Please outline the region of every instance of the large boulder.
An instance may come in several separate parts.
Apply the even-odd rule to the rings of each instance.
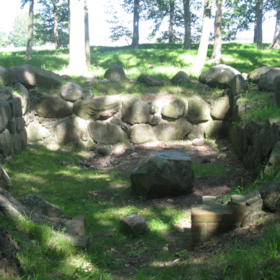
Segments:
[[[203,122],[205,122],[211,119],[210,112],[210,107],[208,103],[205,100],[198,96],[193,96],[188,99],[188,105],[187,118],[191,123],[195,123],[195,124]]]
[[[25,86],[30,87],[34,87],[36,84],[36,78],[34,70],[34,67],[28,64],[24,64],[26,65],[14,66],[12,66],[8,67],[9,74],[10,78],[10,83],[14,84],[19,83],[23,84]]]
[[[3,279],[20,279],[19,269],[21,265],[20,262],[17,257],[17,253],[19,252],[19,248],[16,246],[16,242],[12,239],[10,234],[6,228],[2,226],[0,228],[0,264],[1,262],[0,269],[0,277]]]
[[[185,86],[192,82],[191,81],[190,77],[183,71],[179,71],[171,80],[171,83],[174,85]]]
[[[88,124],[88,131],[92,139],[99,143],[108,145],[120,143],[129,143],[128,138],[126,133],[118,126],[109,122],[95,121]]]
[[[280,198],[279,200],[280,194],[280,179],[274,181],[266,183],[263,184],[260,190],[261,196],[262,197],[265,209],[267,209],[270,211],[275,212],[280,210]]]
[[[62,98],[66,100],[67,101],[74,102],[80,99],[82,99],[83,95],[85,92],[84,87],[83,89],[80,85],[73,83],[69,82],[62,86],[61,86],[60,90]]]
[[[151,77],[147,75],[143,74],[142,74],[138,77],[137,81],[145,84],[148,86],[163,86],[168,83],[164,80],[165,79]]]
[[[124,116],[123,117],[123,121],[133,125],[134,124],[147,123],[149,119],[149,107],[147,103],[139,99],[136,99],[128,108]]]
[[[33,66],[33,70],[35,73],[36,81],[36,85],[42,87],[47,88],[51,88],[59,86],[63,79],[62,79],[60,75],[56,74],[51,71],[34,67]]]
[[[259,90],[268,91],[273,91],[274,89],[274,79],[279,76],[280,76],[280,68],[275,68],[271,69],[264,74],[262,74],[258,83],[258,86]]]
[[[215,120],[228,120],[231,118],[232,114],[232,108],[230,103],[230,97],[228,96],[224,96],[222,97],[221,97],[216,100],[215,101],[212,109],[211,110],[211,117]]]
[[[12,191],[12,186],[13,188],[12,182],[9,176],[5,170],[0,163],[0,184],[1,188],[2,188],[10,192]]]
[[[69,218],[67,214],[65,214],[61,208],[45,200],[43,197],[30,194],[20,199],[19,202],[29,211],[39,216],[47,216],[51,218],[57,218],[66,219],[68,220]]]
[[[125,73],[122,67],[116,64],[111,65],[113,66],[108,67],[110,68],[105,72],[104,77],[105,79],[106,77],[109,81],[119,83],[124,82],[126,77]]]
[[[15,96],[21,99],[22,109],[22,113],[24,116],[27,112],[30,101],[30,98],[29,93],[25,86],[19,83],[18,83],[14,85],[17,89]]]
[[[29,142],[36,142],[41,141],[51,136],[51,132],[46,128],[41,125],[38,121],[35,121],[31,123],[27,126],[28,143]]]
[[[69,102],[67,102],[63,99],[61,97],[55,96],[42,96],[39,100],[37,104],[35,109],[37,114],[41,117],[50,118],[59,118],[66,117],[72,115],[73,111],[73,104]]]
[[[157,139],[158,140],[163,141],[180,140],[182,139],[192,131],[193,127],[193,125],[184,118],[180,118],[174,122],[170,122],[165,120],[161,120],[159,124],[157,126],[153,127],[154,133]]]
[[[76,141],[78,137],[77,133],[78,131],[73,120],[68,118],[67,119],[63,119],[61,120],[56,123],[54,128],[56,136],[56,140],[58,144],[65,144],[70,142],[74,142]]]
[[[11,153],[11,135],[8,129],[5,128],[1,133],[0,131],[0,154],[4,155],[5,157],[10,155]]]
[[[280,170],[280,141],[278,142],[277,142],[273,149],[271,153],[268,161],[265,167],[264,172],[266,175],[271,174],[276,175]]]
[[[121,101],[118,96],[103,96],[99,97],[94,97],[93,99],[85,100],[80,100],[74,103],[74,105],[73,110],[76,115],[83,119],[88,120],[92,119],[94,120],[103,119],[107,119],[116,114],[120,108],[121,104]]]
[[[230,84],[230,91],[233,96],[240,94],[246,91],[248,88],[247,82],[245,80],[242,76],[242,75],[239,74],[234,76]]]
[[[192,127],[193,128],[191,132],[187,135],[187,139],[193,140],[196,139],[204,139],[204,134],[205,126],[207,125],[207,121],[206,123],[193,124]]]
[[[211,120],[206,124],[205,128],[205,132],[204,130],[206,136],[212,139],[221,139],[226,138],[227,134],[227,122],[220,120]]]
[[[4,99],[8,101],[13,99],[13,95],[12,88],[10,87],[3,87],[1,88],[0,89],[0,98]]]
[[[149,156],[147,160],[141,163],[139,167],[134,170],[131,175],[131,187],[134,194],[139,196],[148,197],[158,197],[182,194],[188,194],[193,192],[195,188],[194,179],[194,175],[191,158],[183,151],[171,150],[155,153]]]
[[[177,119],[181,117],[185,114],[186,106],[187,103],[180,99],[177,99],[173,100],[168,104],[162,107],[162,109],[161,113],[164,117],[173,119]]]
[[[0,132],[8,125],[10,118],[11,120],[12,113],[11,108],[8,102],[4,99],[0,98]]]
[[[136,144],[140,144],[149,142],[157,140],[156,139],[153,129],[150,125],[146,124],[136,124],[131,127],[130,132],[129,139],[131,143]]]
[[[277,106],[279,106],[280,108],[280,76],[276,76],[278,77],[275,77],[273,84],[274,87],[275,99]]]
[[[248,81],[253,83],[258,84],[259,81],[261,76],[262,75],[266,73],[270,70],[274,68],[266,66],[265,66],[258,68],[253,71],[250,73],[249,74]]]
[[[9,83],[9,71],[4,67],[0,65],[0,86],[3,86]]]
[[[206,71],[202,72],[199,78],[199,81],[204,84],[206,84],[211,87],[217,87],[222,89],[229,88],[231,82],[235,75],[241,74],[239,71],[234,68],[224,64],[220,64],[211,67]]]

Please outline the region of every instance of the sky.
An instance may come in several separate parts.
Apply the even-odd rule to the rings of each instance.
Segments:
[[[106,1],[98,0],[88,0],[89,10],[89,18],[90,40],[90,45],[102,45],[106,46],[111,45],[124,45],[127,43],[125,41],[113,43],[108,39],[109,36],[110,26],[105,20],[109,18],[107,14],[106,16],[104,4]],[[9,31],[13,24],[15,18],[21,11],[21,0],[0,0],[6,4],[1,4],[0,15],[0,31]],[[264,42],[271,42],[273,37],[275,26],[275,18],[269,18],[264,22],[263,29],[263,37]],[[140,30],[140,43],[147,43],[151,42],[147,40],[147,36],[150,31],[149,30],[150,23],[146,22],[140,22],[139,28]],[[253,29],[245,32],[239,33],[237,37],[248,38],[252,40],[253,36]],[[28,11],[28,3],[23,10]],[[132,21],[132,16],[127,19]],[[36,3],[35,8],[36,10]]]

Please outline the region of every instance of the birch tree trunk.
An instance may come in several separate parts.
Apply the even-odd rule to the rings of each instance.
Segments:
[[[70,71],[77,73],[81,73],[87,70],[86,60],[85,47],[85,31],[84,8],[84,0],[70,0],[70,33],[69,56],[69,67]]]
[[[91,57],[90,52],[90,48],[89,31],[89,24],[88,9],[87,0],[85,0],[85,11],[84,9],[85,14],[84,18],[85,32],[85,45],[86,63],[87,67],[90,67],[90,59]]]
[[[28,34],[27,43],[26,54],[25,59],[30,59],[32,58],[32,54],[33,36],[33,28],[34,10],[34,0],[29,0],[29,11],[28,28]]]
[[[139,45],[139,15],[140,11],[139,0],[134,0],[134,11],[133,28],[133,38],[131,46],[132,49],[138,49]]]
[[[270,46],[268,47],[270,48],[279,49],[280,47],[280,41],[279,37],[280,35],[280,6],[277,11],[276,20],[275,31],[273,40]]]
[[[256,12],[257,24],[257,49],[263,49],[262,38],[262,27],[263,9],[263,0],[257,0],[257,8]]]
[[[184,49],[191,49],[191,22],[190,11],[189,0],[183,0],[184,8],[184,22],[185,32],[184,45]]]
[[[220,63],[222,62],[222,10],[223,0],[216,0],[216,7],[215,26],[215,37],[212,55],[210,59],[215,63],[219,64]]]
[[[174,16],[175,4],[175,0],[170,0],[170,17],[169,34],[169,43],[174,43]]]
[[[202,26],[202,33],[199,46],[198,52],[196,57],[196,61],[194,66],[195,70],[199,70],[198,71],[202,69],[205,63],[207,55],[209,40],[210,32],[210,28],[211,8],[211,0],[205,0],[204,5],[203,23]]]
[[[55,0],[53,1],[54,11],[54,32],[55,48],[58,49],[59,49],[59,41],[58,24],[58,13],[57,4],[57,0]]]

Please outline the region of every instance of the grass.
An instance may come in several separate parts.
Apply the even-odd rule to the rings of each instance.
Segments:
[[[244,244],[237,238],[228,242],[226,247],[217,247],[208,258],[200,258],[185,248],[185,244],[178,226],[182,221],[190,223],[190,214],[184,207],[163,203],[152,203],[141,197],[131,197],[128,180],[115,171],[109,170],[86,170],[79,164],[79,160],[85,157],[87,153],[73,146],[47,148],[39,146],[30,146],[4,165],[13,182],[13,196],[18,199],[28,194],[34,194],[42,196],[47,200],[58,206],[71,217],[84,214],[88,223],[87,233],[92,237],[88,251],[77,250],[62,238],[63,232],[55,233],[51,227],[34,223],[27,219],[13,221],[4,216],[0,216],[0,223],[7,227],[20,248],[18,256],[21,262],[23,279],[102,279],[109,280],[124,277],[135,280],[160,279],[278,279],[280,269],[279,254],[280,242],[279,219],[267,223],[258,233],[258,238],[252,239],[250,244]],[[182,44],[141,44],[139,50],[131,50],[127,47],[91,47],[91,70],[100,80],[109,66],[115,63],[123,66],[128,78],[136,78],[142,73],[168,80],[181,70],[186,71],[196,82],[199,73],[194,73],[192,68],[199,45],[192,45],[192,51],[184,51]],[[234,67],[241,72],[249,72],[264,65],[279,67],[279,50],[269,50],[267,44],[264,51],[257,50],[252,44],[243,44],[231,43],[223,45],[223,53],[224,63]],[[199,94],[208,99],[220,95],[223,91],[216,89],[207,89],[198,84],[193,84],[188,87],[175,87],[169,84],[161,88],[152,89],[143,85],[126,82],[120,85],[112,85],[96,83],[93,88],[94,95],[115,94],[132,94],[136,96],[153,93],[166,93],[173,94],[177,97]],[[54,51],[34,51],[32,60],[26,61],[24,52],[0,53],[0,65],[6,67],[28,63],[34,66],[54,71],[61,74],[67,72],[69,58],[67,49]],[[240,102],[255,102],[249,117],[263,122],[267,116],[279,118],[279,110],[272,105],[268,95],[250,89]],[[146,218],[150,229],[148,234],[137,238],[127,237],[119,233],[118,228],[120,218],[131,214],[139,214]],[[193,165],[197,177],[226,176],[228,169],[218,164]],[[243,194],[252,189],[259,188],[264,181],[274,179],[261,176],[250,186],[235,186],[235,193]],[[205,143],[216,145],[206,138]],[[211,65],[206,64],[203,71]],[[212,50],[209,46],[208,57]],[[74,81],[78,76],[72,75]],[[69,163],[66,167],[64,161]],[[170,244],[176,248],[170,248]]]

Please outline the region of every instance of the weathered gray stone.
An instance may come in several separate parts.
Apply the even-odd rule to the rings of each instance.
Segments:
[[[168,105],[163,106],[161,113],[164,117],[175,119],[177,119],[183,116],[185,112],[186,103],[184,102],[180,99],[174,99],[176,100],[172,100]]]
[[[267,215],[268,214],[264,211],[260,210],[258,210],[250,212],[243,218],[241,226],[244,227],[246,227],[254,224],[260,220],[260,218],[261,218]]]
[[[78,131],[72,119],[66,118],[68,119],[64,119],[60,120],[55,124],[54,129],[56,135],[57,143],[60,144],[65,144],[70,142],[74,142],[76,141],[78,136],[77,133]]]
[[[88,249],[90,240],[90,237],[85,235],[86,236],[77,236],[69,235],[65,235],[65,238],[72,243],[73,246],[79,249],[86,250]]]
[[[222,139],[226,137],[227,135],[227,122],[219,120],[211,120],[206,124],[204,132],[206,136],[212,139]]]
[[[20,262],[17,257],[17,253],[19,252],[19,248],[16,246],[16,242],[12,239],[11,235],[5,227],[1,226],[0,229],[0,264],[1,262],[0,271],[0,277],[3,279],[20,279],[20,276],[19,269],[21,265]]]
[[[13,100],[9,100],[9,103],[12,110],[12,115],[15,117],[22,117],[23,113],[22,115],[22,100],[19,96],[15,95],[14,96]]]
[[[120,108],[121,104],[121,101],[118,96],[103,96],[101,97],[95,97],[91,99],[87,100],[82,100],[75,102],[73,109],[75,114],[81,118],[87,120],[93,119],[94,120],[102,119],[106,119],[116,114]]]
[[[94,121],[89,124],[88,129],[90,135],[92,139],[99,143],[108,145],[112,144],[121,143],[129,143],[128,138],[126,133],[118,126],[114,124],[108,122]]]
[[[204,139],[204,134],[205,126],[207,125],[206,121],[205,123],[195,124],[193,124],[193,128],[191,132],[187,135],[187,139],[188,139],[192,140],[197,138],[202,139]]]
[[[265,66],[258,68],[253,71],[250,73],[249,74],[248,81],[250,82],[254,82],[252,83],[258,84],[259,81],[261,76],[262,75],[266,73],[270,70],[274,68],[266,66]]]
[[[231,82],[235,75],[241,74],[239,71],[227,65],[223,64],[219,64],[211,67],[206,71],[202,72],[199,78],[199,82],[206,84],[211,87],[217,87],[219,88],[224,89],[229,87]]]
[[[8,101],[13,99],[13,95],[12,88],[7,86],[8,87],[4,87],[0,88],[0,98],[4,99]]]
[[[149,142],[157,140],[154,134],[154,132],[151,126],[147,124],[136,124],[132,126],[130,130],[130,134],[129,139],[131,143],[136,144],[140,144]]]
[[[211,117],[215,120],[228,120],[231,118],[232,114],[232,109],[230,105],[230,97],[228,96],[225,96],[218,98],[215,102],[212,109],[211,110]]]
[[[42,87],[47,88],[51,88],[59,86],[63,79],[59,75],[47,70],[38,68],[37,67],[33,67],[33,70],[35,74],[36,80],[36,85]]]
[[[280,107],[280,76],[276,76],[278,77],[275,77],[273,84],[274,91],[275,95],[275,101],[278,107],[279,105]]]
[[[184,118],[180,118],[174,122],[170,122],[165,120],[160,121],[160,122],[157,126],[153,127],[154,133],[157,139],[161,141],[179,140],[184,138],[192,131],[193,127],[193,125]]]
[[[0,65],[0,86],[3,86],[9,83],[9,71],[4,67]]]
[[[265,183],[262,186],[260,190],[261,196],[263,200],[264,204],[264,208],[269,210],[273,212],[278,211],[280,210],[280,179],[274,181]]]
[[[131,175],[131,188],[135,195],[147,197],[159,197],[180,194],[188,194],[193,192],[195,188],[194,179],[194,175],[191,158],[184,152],[175,150],[167,150],[167,151],[156,153],[149,156],[148,159],[141,163],[139,167],[134,170]]]
[[[265,167],[264,172],[267,175],[271,174],[276,175],[280,170],[280,141],[278,142],[277,142],[273,149],[271,153],[268,161]]]
[[[139,215],[133,214],[134,215],[127,216],[121,219],[120,222],[119,229],[122,234],[129,236],[135,236],[142,235],[148,232],[149,230],[148,225],[146,221],[143,217]]]
[[[12,111],[8,102],[4,99],[0,98],[0,132],[7,126],[10,120],[12,115]]]
[[[230,84],[230,91],[233,96],[238,95],[244,92],[248,89],[248,86],[245,80],[242,76],[242,75],[239,74],[234,76]]]
[[[17,127],[17,123],[16,118],[10,118],[9,123],[8,121],[7,129],[11,132],[9,133],[14,134],[16,131]]]
[[[256,201],[261,200],[261,195],[259,191],[257,190],[253,190],[255,191],[252,191],[245,196],[245,199],[246,205],[251,205],[256,202]]]
[[[157,113],[155,114],[150,114],[149,116],[148,123],[153,126],[157,125],[162,119],[162,115]]]
[[[105,72],[104,77],[105,78],[112,82],[120,83],[125,81],[126,75],[125,77],[125,73],[122,67],[116,64],[110,66],[108,70]]]
[[[0,184],[1,188],[5,189],[7,191],[12,192],[12,186],[13,188],[12,182],[9,176],[5,170],[0,163]]]
[[[61,208],[45,200],[43,197],[29,194],[18,201],[30,211],[37,215],[41,216],[42,215],[47,216],[51,218],[54,218],[69,219],[68,215],[67,215],[63,212]]]
[[[183,71],[179,71],[171,80],[171,82],[173,85],[186,86],[190,83],[191,83],[191,80],[189,76]]]
[[[28,140],[30,142],[35,142],[40,141],[51,136],[51,132],[40,124],[39,122],[35,121],[31,123],[27,126],[27,130]]]
[[[250,212],[258,211],[263,209],[263,201],[264,200],[260,199],[258,200],[253,203],[250,204],[252,205],[247,206],[247,210],[248,214]]]
[[[80,99],[82,99],[83,95],[85,92],[84,87],[83,89],[80,85],[73,83],[69,82],[62,86],[61,86],[60,90],[62,98],[66,100],[67,101],[74,102]]]
[[[204,144],[204,140],[200,138],[195,138],[194,140],[193,138],[192,144],[195,146],[203,146]]]
[[[187,118],[190,122],[195,124],[203,122],[205,122],[211,119],[210,112],[210,107],[208,103],[205,100],[198,96],[193,96],[188,99],[188,105]]]
[[[156,78],[148,76],[146,74],[142,74],[138,77],[137,81],[140,82],[141,82],[149,86],[163,86],[168,83],[163,79],[157,78]]]
[[[18,83],[16,84],[15,85],[17,89],[17,93],[16,91],[15,96],[20,98],[21,100],[22,110],[22,114],[25,115],[28,109],[29,104],[30,100],[30,99],[28,91],[22,84]]]
[[[149,107],[147,103],[142,101],[138,99],[136,99],[129,107],[126,112],[124,116],[123,114],[123,121],[133,125],[134,124],[147,123],[149,119]]]
[[[253,102],[249,102],[251,101],[245,103],[242,98],[238,98],[234,106],[233,113],[233,121],[236,122],[240,122],[240,120],[244,120],[246,116],[250,113],[253,108],[255,108],[255,104]]]
[[[25,120],[21,117],[17,117],[16,120],[17,128],[16,126],[17,133],[19,133],[23,130],[25,129]]]
[[[24,145],[23,147],[23,141],[21,137],[21,134],[15,133],[13,134],[11,134],[11,154],[16,154],[22,151],[25,147]]]
[[[233,148],[237,155],[240,160],[244,159],[243,158],[243,146],[244,140],[243,142],[244,134],[244,128],[236,124],[229,124],[228,136]]]
[[[5,157],[10,155],[11,153],[11,137],[10,133],[8,129],[4,129],[0,134],[0,154],[4,155]]]
[[[264,74],[262,74],[258,83],[258,86],[259,90],[268,91],[273,91],[274,89],[274,79],[278,76],[280,76],[280,68],[274,68],[272,69],[271,69],[267,72]]]
[[[76,216],[71,219],[73,220],[70,220],[66,221],[65,226],[66,227],[65,234],[82,236],[86,234],[86,230],[87,224],[86,220],[84,216]]]
[[[22,84],[26,86],[32,86],[32,87],[36,85],[36,78],[34,70],[34,67],[28,64],[24,64],[26,65],[14,66],[12,66],[8,67],[9,75],[10,79],[10,83],[14,84],[18,83]]]
[[[105,156],[110,154],[111,152],[111,151],[110,147],[106,146],[98,146],[97,149],[97,151],[100,155]]]
[[[73,111],[73,104],[69,102],[67,102],[60,97],[56,96],[44,96],[39,99],[39,100],[38,104],[37,104],[35,109],[37,114],[41,117],[50,118],[61,118],[66,117],[72,115]]]

